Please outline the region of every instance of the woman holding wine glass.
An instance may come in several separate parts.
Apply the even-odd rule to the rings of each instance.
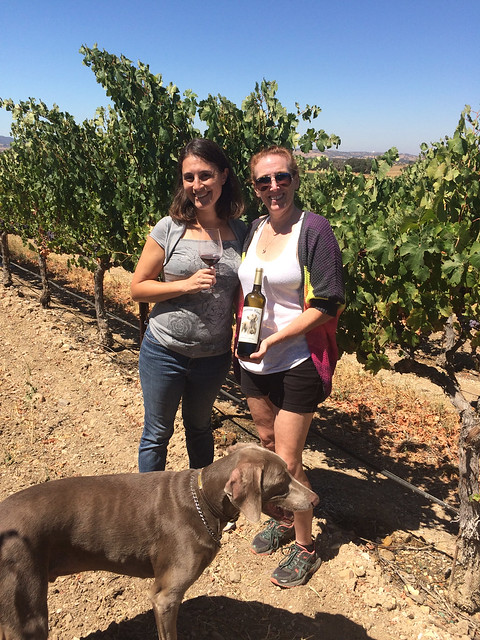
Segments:
[[[229,369],[231,361],[232,314],[238,283],[237,275],[246,228],[239,218],[243,210],[243,202],[239,183],[229,161],[220,147],[212,141],[205,139],[192,139],[181,152],[178,163],[177,186],[168,216],[162,217],[149,234],[132,279],[131,294],[134,301],[154,303],[140,350],[139,369],[144,402],[144,427],[139,446],[139,471],[165,470],[168,444],[174,429],[175,415],[181,402],[190,468],[200,468],[212,463],[214,454],[213,437],[210,425],[212,406]],[[214,234],[220,239],[215,242],[210,238]],[[202,248],[207,237],[207,252]]]
[[[220,230],[219,228],[203,228],[198,243],[198,251],[200,259],[209,267],[212,268],[219,262],[223,254],[223,245]],[[207,290],[202,290],[202,293],[211,293],[216,297],[220,297],[218,293],[213,294],[213,286]]]
[[[320,215],[302,210],[295,205],[295,193],[299,186],[298,166],[292,153],[284,147],[271,147],[253,156],[250,163],[251,177],[255,192],[269,213],[253,222],[244,246],[245,257],[238,271],[247,311],[242,317],[237,352],[241,367],[241,385],[263,446],[279,454],[285,461],[291,474],[304,485],[310,486],[302,464],[302,454],[310,424],[319,403],[329,395],[337,357],[335,335],[338,316],[344,304],[343,269],[339,247],[328,221]],[[290,524],[269,520],[265,529],[256,535],[252,543],[252,550],[259,555],[270,555],[286,542],[294,540],[286,557],[272,574],[272,582],[286,588],[304,584],[320,564],[312,537],[312,510],[304,512],[296,512]],[[264,307],[258,342],[252,347],[244,335],[252,305]],[[257,301],[253,294],[261,288],[265,303]]]

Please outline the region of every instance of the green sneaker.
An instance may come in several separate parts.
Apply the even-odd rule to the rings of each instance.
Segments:
[[[288,550],[288,555],[279,565],[270,578],[273,583],[280,587],[289,588],[305,584],[313,573],[318,569],[322,562],[316,553],[315,548],[311,553],[304,547],[295,542]]]
[[[295,534],[293,523],[290,525],[282,524],[272,518],[267,521],[267,526],[263,531],[256,535],[251,544],[251,548],[254,553],[260,555],[270,555],[282,545],[294,538]]]

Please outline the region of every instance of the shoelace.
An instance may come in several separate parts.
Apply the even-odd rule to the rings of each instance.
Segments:
[[[279,563],[279,567],[283,568],[289,566],[290,564],[297,563],[304,567],[308,566],[309,562],[310,561],[315,559],[315,551],[310,552],[302,547],[296,543],[295,543],[286,549],[282,550],[282,553],[287,557]],[[305,557],[302,557],[302,554],[305,554]]]
[[[278,542],[281,536],[283,536],[286,532],[285,530],[281,530],[277,522],[272,518],[268,523],[263,537],[268,538],[274,539]]]

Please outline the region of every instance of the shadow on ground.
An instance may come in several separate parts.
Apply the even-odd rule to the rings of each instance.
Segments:
[[[315,516],[333,521],[353,538],[360,538],[374,541],[398,530],[415,531],[428,523],[428,527],[453,535],[457,533],[458,525],[455,521],[454,514],[449,514],[437,508],[427,499],[403,488],[387,478],[382,478],[373,473],[359,473],[354,476],[339,470],[322,468],[309,470],[308,476],[313,488],[320,498],[320,503],[315,510]]]
[[[318,612],[314,619],[299,613],[293,613],[254,601],[243,602],[222,596],[201,596],[187,601],[181,604],[178,621],[178,640],[250,640],[259,639],[268,640],[301,640],[305,638],[322,638],[322,640],[338,640],[343,637],[352,640],[372,640],[363,628],[342,615],[335,615]],[[95,632],[86,636],[81,640],[156,640],[157,636],[154,621],[153,613],[149,612],[137,616],[130,620],[112,624],[107,630]]]

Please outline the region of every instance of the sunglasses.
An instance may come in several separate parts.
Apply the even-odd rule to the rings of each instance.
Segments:
[[[292,181],[292,175],[288,172],[279,172],[272,175],[267,175],[259,177],[254,180],[256,186],[258,190],[262,192],[270,188],[272,183],[273,177],[277,186],[281,186],[285,187],[290,185]]]

